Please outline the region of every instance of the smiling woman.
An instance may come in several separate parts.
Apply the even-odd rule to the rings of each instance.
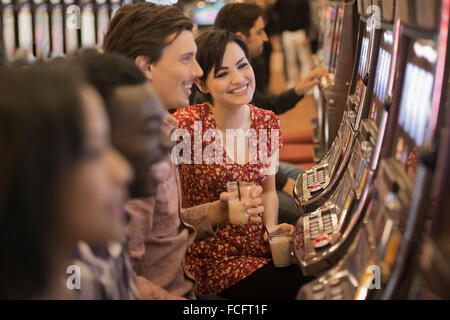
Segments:
[[[186,259],[186,266],[198,281],[197,294],[218,294],[228,298],[234,298],[236,293],[227,290],[231,288],[240,287],[237,291],[249,298],[263,297],[276,299],[283,298],[294,298],[296,289],[300,286],[299,272],[293,266],[284,273],[289,274],[290,282],[293,286],[290,291],[289,284],[283,284],[281,293],[278,289],[280,278],[265,275],[278,274],[271,263],[270,252],[264,238],[264,224],[270,232],[280,229],[293,230],[293,226],[285,224],[277,225],[278,217],[278,199],[276,194],[274,172],[268,169],[277,162],[278,148],[282,143],[278,118],[273,112],[260,109],[249,104],[252,99],[255,88],[254,74],[248,60],[249,54],[246,46],[237,36],[230,32],[222,30],[209,30],[199,35],[196,39],[198,50],[196,57],[204,72],[203,76],[195,81],[196,87],[207,102],[178,110],[174,115],[179,122],[179,128],[186,131],[191,140],[191,154],[203,154],[210,149],[210,139],[203,138],[203,144],[195,143],[198,129],[207,131],[216,130],[219,134],[214,135],[214,143],[220,158],[212,163],[205,158],[199,163],[182,163],[182,188],[187,201],[192,205],[199,205],[219,199],[220,193],[226,190],[227,183],[234,181],[247,182],[263,187],[262,199],[264,207],[263,223],[259,222],[240,225],[225,223],[219,225],[216,234],[208,240],[194,243],[190,246]],[[260,142],[265,140],[270,161],[264,161],[259,157],[251,157],[261,153],[261,143],[254,145],[254,141]],[[229,135],[230,129],[234,132],[242,131],[253,132],[256,136],[256,140],[248,135]],[[261,136],[264,132],[269,133],[266,140]],[[269,134],[276,130],[278,135]]]

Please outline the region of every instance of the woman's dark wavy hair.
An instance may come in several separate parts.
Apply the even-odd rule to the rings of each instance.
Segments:
[[[244,42],[232,32],[225,30],[211,29],[199,34],[195,39],[197,47],[196,59],[203,71],[203,75],[198,80],[203,84],[205,84],[207,78],[211,71],[214,70],[214,76],[217,75],[217,71],[222,64],[224,54],[228,43],[235,42],[242,48],[247,59],[250,59],[248,49]],[[197,86],[193,86],[193,92],[191,97],[195,97],[195,101],[199,101],[213,103],[213,99],[209,93],[202,93]]]
[[[72,168],[82,155],[84,147],[84,131],[80,95],[82,75],[74,70],[60,67],[40,66],[27,69],[12,68],[0,70],[0,230],[0,298],[12,299],[21,298],[33,298],[45,292],[52,272],[51,267],[50,244],[57,240],[51,237],[55,229],[57,197],[61,176]]]

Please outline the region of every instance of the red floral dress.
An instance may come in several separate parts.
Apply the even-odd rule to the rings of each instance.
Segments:
[[[227,156],[227,151],[223,147],[220,139],[212,139],[206,138],[208,129],[217,129],[215,120],[210,108],[206,103],[177,110],[174,116],[179,122],[179,129],[184,130],[179,135],[191,141],[191,164],[186,163],[185,157],[182,164],[182,188],[186,199],[191,206],[218,200],[221,192],[226,191],[226,183],[230,181],[242,181],[262,185],[267,176],[262,172],[269,165],[263,156],[255,161],[244,164],[233,163]],[[196,294],[217,294],[221,292],[254,272],[268,263],[271,259],[270,249],[263,239],[263,232],[262,224],[250,223],[243,225],[237,225],[225,224],[218,226],[216,234],[207,240],[193,243],[188,250],[186,257],[186,267],[193,275],[197,281]],[[272,146],[272,138],[277,139],[278,147],[282,145],[279,120],[273,112],[260,109],[250,105],[251,117],[251,128],[256,135],[256,140],[250,139],[250,149],[255,152],[267,151],[267,155],[271,155],[272,147],[276,147],[276,143]],[[198,155],[205,156],[209,154],[216,157],[216,162],[199,161]],[[194,140],[199,141],[198,137],[203,137],[200,143],[195,144]],[[266,143],[267,149],[263,147],[259,141]],[[272,131],[279,133],[273,137]],[[212,151],[211,145],[218,147]],[[224,154],[215,154],[220,151]]]

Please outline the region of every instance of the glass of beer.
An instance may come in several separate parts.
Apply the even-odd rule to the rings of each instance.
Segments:
[[[275,267],[283,267],[291,265],[291,248],[290,243],[291,237],[289,231],[281,230],[277,230],[270,233],[269,238],[269,242],[273,260]]]
[[[245,224],[249,223],[249,218],[244,204],[247,199],[251,199],[251,193],[255,185],[251,183],[247,182],[233,182],[227,182],[227,192],[229,193],[228,204],[229,220],[231,224]]]

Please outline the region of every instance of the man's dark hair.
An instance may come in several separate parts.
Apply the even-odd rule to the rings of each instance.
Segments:
[[[218,69],[222,64],[223,59],[226,47],[227,47],[228,43],[233,42],[237,43],[242,49],[247,59],[249,59],[249,52],[244,42],[232,32],[225,30],[211,29],[199,34],[195,39],[197,47],[196,59],[203,71],[203,75],[199,79],[200,82],[204,84],[210,72],[214,69],[214,75],[217,75]],[[202,96],[203,100],[202,101],[213,103],[213,99],[209,93],[203,94],[195,85],[193,97],[197,95]]]
[[[118,10],[109,25],[107,32],[104,38],[104,43],[103,47],[106,52],[114,52],[122,54],[134,60],[138,56],[144,56],[149,58],[149,63],[157,63],[161,57],[162,51],[167,45],[171,44],[180,33],[186,30],[191,31],[193,27],[193,23],[181,10],[174,6],[162,6],[144,2],[122,6]],[[175,34],[175,37],[170,39],[170,36]]]
[[[110,112],[110,101],[116,88],[120,86],[145,84],[148,81],[142,71],[136,66],[132,60],[122,55],[114,53],[100,53],[94,50],[87,50],[72,58],[71,62],[78,66],[80,66],[86,76],[86,80],[99,92],[105,102],[107,111]]]
[[[0,224],[2,228],[0,235],[0,292],[0,299],[27,299],[34,298],[46,291],[50,280],[56,270],[52,270],[50,245],[56,241],[53,237],[58,217],[56,206],[61,179],[66,172],[70,171],[83,155],[85,149],[84,140],[84,119],[80,93],[82,86],[82,75],[73,69],[54,67],[34,66],[28,69],[16,68],[5,68],[0,71],[0,165]]]
[[[250,37],[250,30],[254,25],[256,21],[260,16],[264,17],[264,11],[261,7],[256,4],[252,3],[229,3],[222,8],[217,15],[216,20],[215,18],[214,28],[220,29],[224,29],[235,33],[239,32],[243,33],[246,37]]]

